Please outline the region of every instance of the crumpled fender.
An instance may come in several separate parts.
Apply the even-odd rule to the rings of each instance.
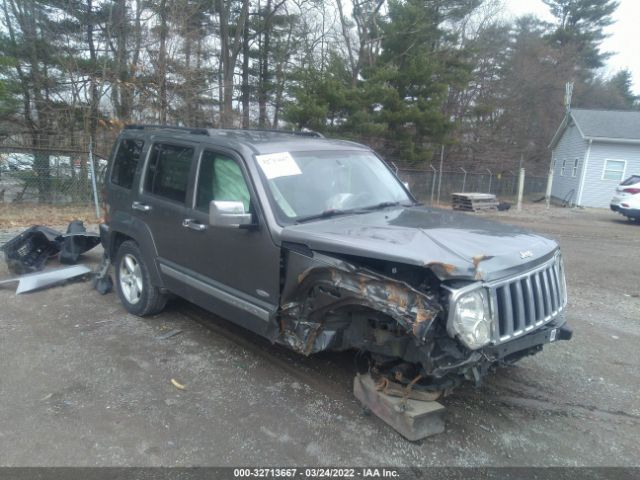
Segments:
[[[326,315],[339,309],[351,307],[366,307],[394,319],[402,328],[420,344],[424,344],[429,330],[437,316],[443,311],[437,299],[415,289],[408,284],[328,255],[314,252],[311,257],[292,251],[287,251],[285,262],[286,273],[279,314],[279,331],[276,340],[305,355],[320,351],[330,347],[335,331],[329,332],[324,331],[324,323]]]

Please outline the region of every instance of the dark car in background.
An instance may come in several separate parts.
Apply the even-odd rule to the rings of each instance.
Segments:
[[[567,298],[563,258],[556,242],[530,232],[474,216],[421,206],[397,177],[371,149],[356,143],[326,139],[314,133],[129,126],[120,133],[113,150],[106,182],[106,223],[101,226],[103,246],[115,269],[117,295],[126,309],[137,316],[161,312],[171,292],[273,341],[306,355],[322,351],[355,349],[366,353],[371,370],[387,380],[427,392],[438,392],[452,388],[465,379],[478,382],[495,363],[512,362],[542,350],[543,345],[572,337],[564,316]]]

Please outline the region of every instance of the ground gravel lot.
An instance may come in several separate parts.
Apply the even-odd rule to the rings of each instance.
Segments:
[[[495,372],[479,390],[467,385],[443,400],[448,410],[447,432],[418,443],[407,442],[374,417],[365,415],[351,394],[354,354],[325,354],[306,359],[261,340],[183,301],[174,301],[163,315],[143,320],[126,314],[114,294],[99,296],[88,283],[79,282],[17,297],[12,287],[0,286],[0,466],[318,465],[473,466],[640,466],[640,353],[640,225],[632,225],[610,212],[529,207],[525,212],[491,213],[497,220],[521,225],[559,240],[566,258],[570,299],[567,318],[575,332],[573,341],[548,346],[543,353]],[[157,336],[177,328],[183,333],[164,340]],[[184,391],[176,389],[170,382],[172,377],[187,387]],[[16,231],[0,231],[0,244]],[[101,253],[95,250],[86,259],[97,263]],[[0,279],[8,276],[4,262],[0,267]]]

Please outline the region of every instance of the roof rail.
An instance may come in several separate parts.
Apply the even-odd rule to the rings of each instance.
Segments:
[[[307,131],[283,130],[284,129],[259,129],[231,128],[220,130],[229,130],[242,131],[255,132],[276,133],[292,135],[308,137],[312,137],[325,138],[324,135],[318,132],[309,130]]]
[[[172,130],[181,131],[193,134],[200,135],[209,135],[208,129],[202,128],[198,128],[175,126],[164,125],[142,124],[128,124],[130,125],[125,125],[124,129],[131,130],[144,130],[148,129],[163,130]]]
[[[148,129],[161,130],[172,130],[188,132],[188,133],[200,135],[210,135],[209,130],[205,128],[197,128],[176,126],[147,124],[128,124],[123,128],[129,130],[144,130]],[[239,131],[254,132],[276,133],[300,136],[311,137],[326,138],[321,133],[314,131],[300,131],[276,129],[256,129],[234,128],[221,128],[212,130],[216,130]]]

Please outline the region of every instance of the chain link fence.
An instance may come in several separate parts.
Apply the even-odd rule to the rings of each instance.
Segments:
[[[15,151],[0,151],[0,203],[11,204],[23,204],[36,203],[58,205],[89,205],[93,203],[92,176],[92,170],[89,160],[89,153],[82,151],[48,152],[35,151],[27,149],[13,150]],[[105,174],[107,165],[106,159],[94,156],[93,166],[95,170],[96,182],[99,189]]]
[[[442,176],[436,168],[426,170],[398,169],[397,174],[402,181],[408,184],[410,190],[417,199],[427,204],[442,204],[447,205],[451,204],[451,194],[456,193],[493,193],[502,201],[516,201],[518,186],[518,176],[516,172],[505,172],[495,173],[488,169],[478,172],[471,172],[462,170],[456,171],[442,170]],[[547,177],[525,175],[524,190],[524,199],[537,200],[545,195],[547,181]]]
[[[94,200],[92,186],[92,172],[89,152],[78,150],[38,151],[27,148],[4,148],[0,146],[0,203],[11,204],[23,204],[36,203],[54,205],[92,205]],[[513,171],[495,173],[489,169],[479,169],[473,172],[462,170],[443,170],[441,174],[434,166],[426,169],[396,169],[397,176],[407,184],[416,198],[425,203],[447,205],[451,203],[451,194],[460,192],[493,193],[502,201],[515,201],[518,187],[518,174]],[[532,201],[545,195],[547,177],[526,175],[524,185],[524,197]],[[93,165],[95,169],[97,189],[99,193],[107,170],[107,160],[101,156],[94,154]]]

